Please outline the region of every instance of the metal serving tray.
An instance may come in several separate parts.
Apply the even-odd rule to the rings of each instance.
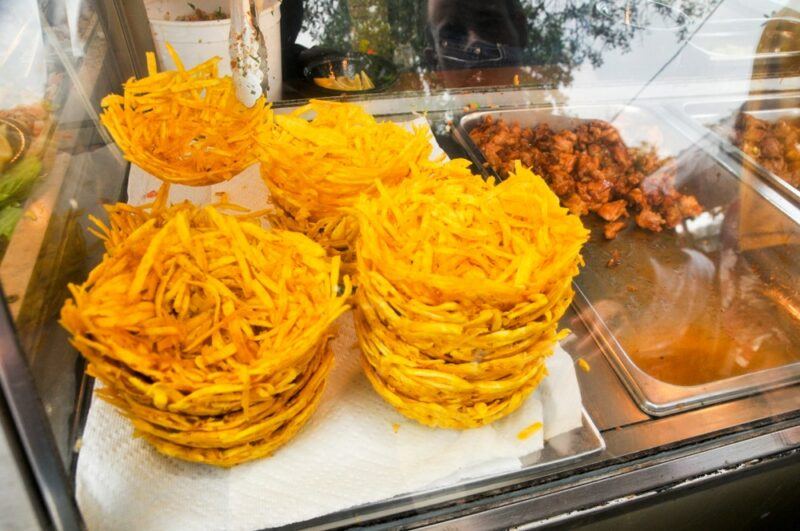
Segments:
[[[702,53],[713,61],[765,61],[782,60],[800,56],[800,42],[795,37],[800,28],[800,19],[788,17],[757,18],[753,17],[706,21],[701,28],[691,39],[688,44]],[[780,51],[758,51],[757,47],[767,26],[775,28],[770,43],[779,45]]]
[[[763,120],[772,121],[782,118],[800,118],[800,95],[786,98],[763,98],[699,101],[683,104],[682,111],[695,125],[701,127],[741,163],[764,178],[768,183],[796,204],[800,206],[800,190],[761,165],[756,160],[733,144],[731,137],[737,115],[742,112]]]
[[[526,127],[545,122],[557,131],[590,118],[611,121],[629,147],[645,143],[658,149],[659,156],[672,156],[678,166],[676,184],[681,191],[694,194],[707,210],[701,216],[658,234],[630,226],[611,241],[605,241],[596,216],[583,218],[593,235],[584,252],[586,264],[576,282],[575,308],[643,411],[658,417],[800,381],[800,298],[795,290],[800,269],[794,262],[800,247],[800,228],[797,217],[791,217],[768,200],[771,192],[760,179],[747,172],[738,172],[726,154],[705,146],[701,149],[652,109],[630,105],[591,105],[570,107],[503,109],[465,114],[455,123],[454,134],[477,166],[488,174],[494,174],[468,134],[487,114]],[[758,229],[763,219],[771,220],[774,229],[763,235]],[[607,264],[613,252],[619,253],[621,264],[611,270]]]

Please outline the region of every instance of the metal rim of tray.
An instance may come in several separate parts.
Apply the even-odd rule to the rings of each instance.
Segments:
[[[690,112],[687,108],[700,104],[712,104],[741,102],[743,106],[746,102],[772,102],[795,98],[798,102],[797,108],[800,109],[800,93],[778,97],[749,97],[734,99],[703,101],[697,100],[684,103],[677,109],[684,119],[690,122],[692,127],[699,133],[708,136],[739,163],[763,180],[782,195],[787,198],[795,205],[800,206],[800,189],[793,186],[786,180],[766,168],[755,159],[746,153],[712,127],[700,122],[698,118],[699,114]],[[741,112],[741,108],[737,112]]]

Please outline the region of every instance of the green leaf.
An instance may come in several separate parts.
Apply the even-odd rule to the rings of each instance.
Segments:
[[[0,236],[9,240],[17,223],[23,215],[23,208],[17,205],[10,205],[0,210]]]
[[[6,172],[0,176],[0,207],[4,206],[12,202],[17,201],[22,202],[38,179],[42,169],[42,164],[39,158],[35,157],[25,157],[19,162]]]

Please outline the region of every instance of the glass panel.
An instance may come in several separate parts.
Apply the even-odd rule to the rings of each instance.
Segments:
[[[314,523],[337,525],[383,523],[402,513],[410,526],[434,516],[426,510],[459,511],[465,498],[477,505],[512,499],[516,490],[571,486],[571,474],[581,474],[582,485],[623,471],[632,461],[649,465],[669,450],[675,459],[704,444],[722,445],[720,434],[746,438],[773,419],[797,419],[800,370],[800,296],[797,291],[800,209],[798,135],[800,76],[800,7],[797,2],[765,0],[262,0],[259,20],[269,59],[268,94],[280,114],[316,96],[357,102],[381,120],[427,119],[437,142],[450,157],[471,157],[474,171],[502,179],[516,159],[532,167],[591,230],[575,302],[560,323],[574,332],[563,341],[567,368],[576,367],[584,415],[575,428],[552,438],[539,450],[470,469],[475,460],[506,446],[479,439],[471,452],[472,430],[453,435],[450,475],[417,484],[416,465],[392,475],[416,487],[365,493],[345,482],[322,504],[300,488],[291,500],[261,495],[270,460],[224,472],[158,456],[140,439],[131,440],[126,425],[105,402],[91,405],[115,446],[89,436],[82,450],[104,466],[102,480],[115,477],[125,496],[109,495],[97,474],[81,478],[81,502],[88,523],[140,513],[139,501],[205,484],[203,508],[171,506],[177,527],[207,513],[228,523],[227,509],[259,528],[266,515],[300,514]],[[150,34],[162,68],[173,67],[165,46],[169,41],[189,66],[219,54],[223,70],[228,69],[229,2],[168,0],[10,0],[0,13],[0,278],[65,463],[77,454],[88,402],[81,390],[84,368],[56,320],[70,281],[82,281],[103,254],[98,240],[87,235],[88,215],[105,216],[101,205],[122,198],[128,166],[98,121],[100,98],[121,89],[121,64],[141,64],[140,34]],[[347,460],[375,454],[404,463],[409,449],[393,443],[422,433],[383,422],[347,433],[366,434],[342,449],[336,432],[323,459],[331,476],[351,474]],[[252,172],[208,190],[173,187],[173,197],[244,197],[255,210],[269,206],[263,182]],[[354,364],[345,401],[322,404],[320,411],[367,419],[383,404]],[[141,197],[150,197],[157,183],[135,166],[129,174]],[[317,471],[305,470],[305,485],[320,489]],[[308,440],[322,420],[315,416],[301,436]],[[393,442],[375,450],[368,445],[385,437]],[[302,463],[295,461],[282,469],[292,476]],[[124,459],[101,459],[110,448]],[[427,463],[447,464],[438,451]],[[22,182],[3,196],[7,182]]]
[[[40,526],[21,475],[19,469],[19,463],[15,462],[15,456],[11,451],[5,430],[0,429],[0,470],[4,471],[0,477],[0,528],[11,531],[19,531],[36,529]]]
[[[87,214],[102,215],[102,203],[117,200],[128,165],[98,126],[99,99],[119,84],[120,80],[93,2],[77,0],[38,2],[31,0],[13,0],[4,3],[0,17],[0,117],[7,125],[3,136],[15,151],[15,158],[4,163],[0,184],[14,190],[2,198],[4,256],[0,265],[0,277],[15,324],[67,468],[72,457],[71,432],[79,385],[83,376],[82,365],[57,322],[58,312],[67,295],[67,282],[82,280],[102,251],[95,238],[86,238]]]
[[[284,49],[285,97],[327,96],[336,92],[315,86],[315,67],[322,63],[340,75],[337,58],[345,54],[367,54],[397,70],[397,77],[378,87],[378,91],[431,91],[472,87],[525,86],[564,87],[614,82],[641,83],[657,78],[749,77],[754,60],[759,62],[758,71],[773,70],[768,64],[798,51],[794,34],[797,13],[780,2],[765,0],[753,2],[686,0],[527,0],[471,2],[441,0],[428,2],[323,0],[318,2],[284,2],[282,13],[287,21],[282,25]]]
[[[404,92],[434,93],[453,89],[511,87],[545,87],[563,89],[574,86],[619,83],[642,85],[653,81],[720,78],[743,79],[793,71],[791,62],[800,55],[800,45],[795,38],[798,13],[788,2],[723,0],[506,0],[488,1],[324,0],[309,2],[286,0],[277,7],[274,1],[257,2],[265,6],[260,21],[268,50],[272,99],[369,95]],[[216,54],[223,58],[221,69],[227,71],[229,21],[219,1],[199,0],[191,4],[175,0],[146,0],[149,26],[161,64],[171,66],[164,43],[169,41],[190,66]],[[370,79],[362,83],[361,71]]]

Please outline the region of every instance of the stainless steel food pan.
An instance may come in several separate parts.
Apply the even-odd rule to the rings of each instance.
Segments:
[[[656,148],[660,157],[672,157],[676,168],[675,184],[682,192],[694,194],[706,210],[701,216],[658,234],[630,226],[611,241],[604,240],[599,220],[589,215],[583,219],[593,234],[583,253],[586,263],[576,282],[575,306],[613,366],[642,409],[651,415],[666,415],[800,381],[800,299],[795,290],[800,270],[794,258],[800,250],[800,226],[798,220],[770,202],[771,191],[760,178],[740,169],[723,151],[701,147],[664,117],[669,114],[642,106],[620,105],[487,110],[464,115],[454,125],[454,135],[477,165],[491,175],[483,156],[468,135],[487,115],[529,127],[545,122],[556,131],[588,119],[608,120],[617,128],[628,147],[643,144]],[[758,215],[779,221],[780,243],[764,244],[758,231]],[[619,267],[608,268],[609,258],[615,255],[621,258]]]

